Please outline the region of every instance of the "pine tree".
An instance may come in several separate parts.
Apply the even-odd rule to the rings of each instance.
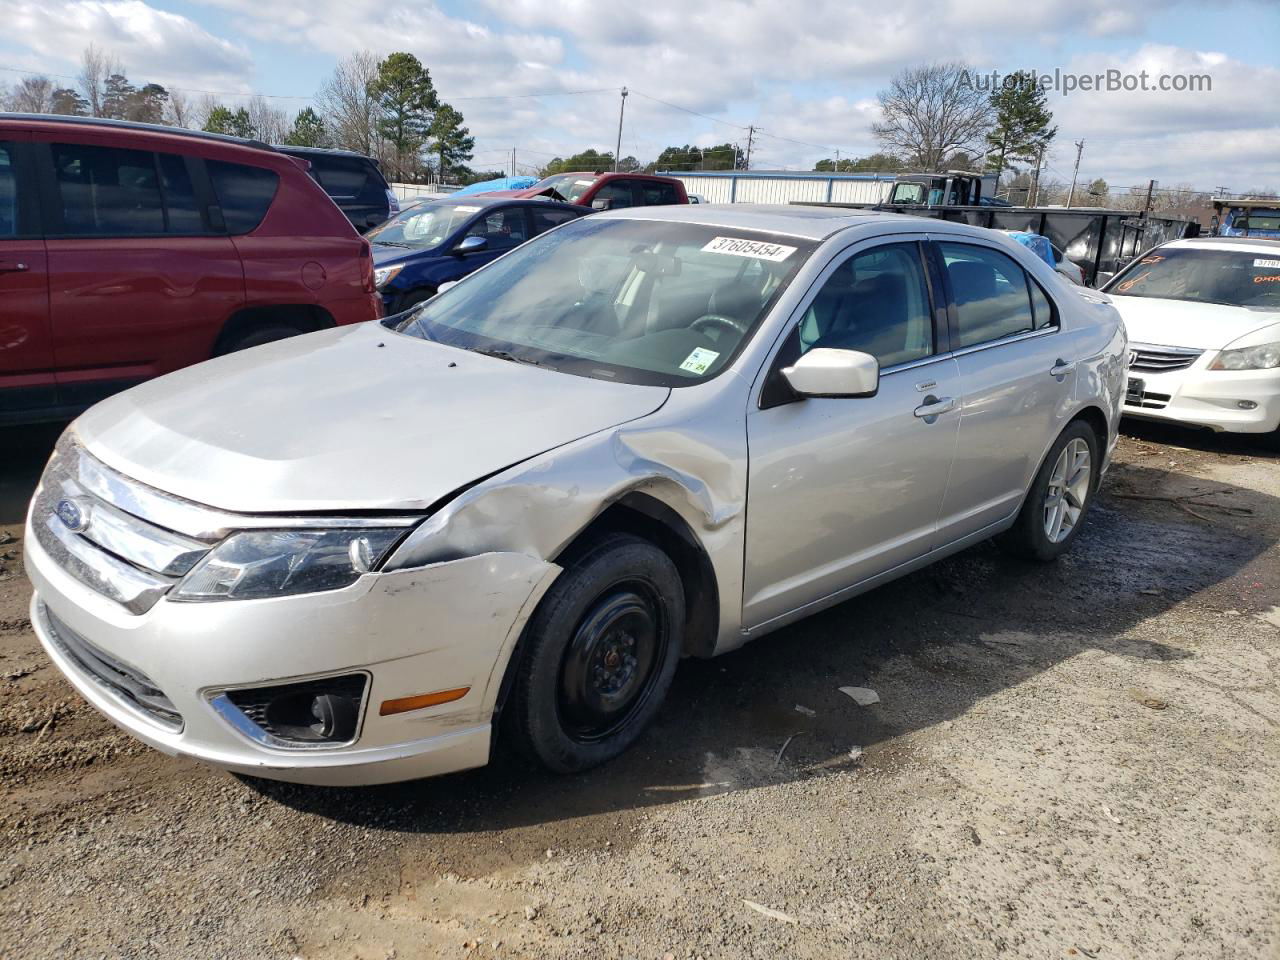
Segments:
[[[1033,75],[1024,71],[1019,71],[1004,77],[998,89],[991,93],[991,106],[995,119],[995,126],[987,135],[988,154],[987,169],[999,178],[1012,162],[1033,163],[1046,151],[1056,135],[1057,127],[1051,126],[1052,112],[1048,109],[1046,91],[1036,82]]]
[[[376,127],[378,134],[392,149],[393,178],[402,181],[416,173],[420,163],[420,154],[427,141],[438,99],[428,71],[412,53],[394,52],[378,63],[376,78],[369,84],[369,92],[375,100],[378,112]]]
[[[436,110],[434,118],[428,132],[432,140],[432,150],[439,158],[439,177],[442,182],[452,167],[471,159],[475,141],[463,123],[463,115],[449,104],[440,104]]]
[[[328,145],[328,133],[324,123],[316,112],[310,107],[306,107],[295,116],[290,132],[284,139],[285,144],[294,146],[315,147],[322,147]]]

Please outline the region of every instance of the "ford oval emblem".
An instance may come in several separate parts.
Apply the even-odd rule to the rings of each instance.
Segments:
[[[74,532],[82,532],[89,527],[89,506],[71,498],[64,498],[59,501],[55,508],[55,514],[64,524],[67,528]]]

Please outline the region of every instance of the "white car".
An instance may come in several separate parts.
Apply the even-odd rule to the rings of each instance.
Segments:
[[[1175,421],[1222,431],[1269,435],[1271,442],[1280,442],[1280,241],[1243,238],[1204,238],[1166,243],[1137,258],[1103,288],[1125,321],[1130,339],[1129,374],[1124,414],[1147,419]]]
[[[1085,277],[1083,268],[1078,264],[1067,258],[1064,252],[1055,245],[1050,244],[1054,261],[1054,270],[1066,278],[1071,282],[1078,285],[1085,285]]]

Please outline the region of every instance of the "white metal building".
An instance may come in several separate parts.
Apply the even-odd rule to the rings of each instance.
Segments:
[[[788,203],[793,201],[867,203],[878,203],[887,200],[894,181],[894,174],[836,174],[816,172],[765,171],[692,171],[658,172],[681,180],[688,193],[700,195],[707,203]]]

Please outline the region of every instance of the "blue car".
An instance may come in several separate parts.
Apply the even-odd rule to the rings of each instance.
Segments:
[[[366,235],[373,248],[376,283],[388,315],[399,313],[435,295],[440,285],[460,279],[528,239],[561,224],[592,212],[591,208],[541,198],[521,199],[466,196],[424,202],[411,206]]]

